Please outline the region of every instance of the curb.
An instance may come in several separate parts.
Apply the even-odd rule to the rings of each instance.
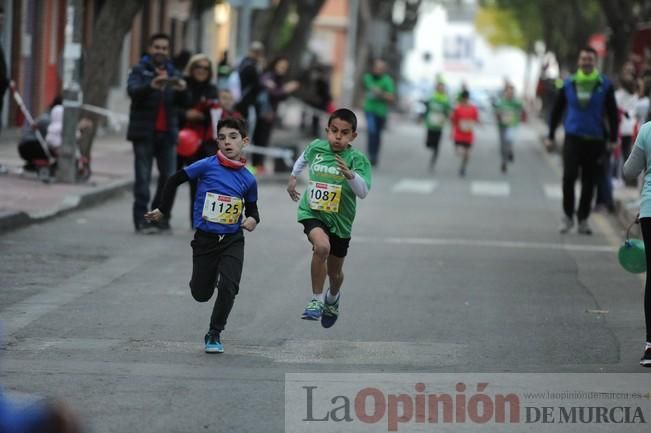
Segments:
[[[76,210],[91,207],[104,201],[131,188],[133,184],[133,180],[121,180],[112,182],[106,185],[84,193],[66,196],[57,208],[46,211],[42,213],[30,215],[21,211],[16,211],[0,212],[0,233],[4,233],[24,227],[29,225],[46,221],[69,213]]]

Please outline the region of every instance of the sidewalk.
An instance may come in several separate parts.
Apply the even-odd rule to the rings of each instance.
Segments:
[[[83,207],[101,203],[120,193],[131,189],[133,182],[133,155],[131,143],[125,139],[125,132],[97,138],[93,144],[91,165],[92,175],[88,182],[75,184],[63,184],[55,182],[46,184],[38,180],[36,174],[29,172],[21,173],[23,162],[18,154],[17,147],[20,131],[9,129],[0,133],[0,163],[10,171],[0,174],[0,233],[49,219]],[[296,115],[294,110],[289,107],[287,127],[273,130],[271,146],[299,146],[309,141],[302,136],[295,123]],[[269,173],[258,177],[258,181],[262,183],[286,181],[287,173]],[[273,161],[267,158],[268,168],[273,166]],[[158,175],[154,167],[154,176]]]

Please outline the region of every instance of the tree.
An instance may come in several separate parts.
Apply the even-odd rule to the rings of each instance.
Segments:
[[[116,0],[106,0],[101,6],[93,27],[90,44],[85,52],[82,82],[82,89],[84,97],[84,103],[101,107],[106,106],[112,79],[117,70],[115,60],[120,58],[124,38],[131,28],[134,18],[143,7],[147,0],[134,0],[127,2]],[[96,134],[99,116],[93,113],[84,113],[84,117],[90,118],[93,125],[91,131],[85,135],[80,144],[80,151],[82,155],[90,159],[92,143]]]
[[[639,23],[644,22],[651,19],[651,5],[649,1],[645,0],[622,0],[615,2],[604,0],[599,0],[599,3],[608,23],[610,34],[608,41],[609,52],[612,53],[613,64],[611,72],[618,73],[626,61],[629,60],[633,36]]]
[[[533,51],[534,41],[541,40],[545,43],[547,50],[553,52],[562,68],[569,70],[574,68],[579,49],[588,43],[590,36],[603,30],[604,18],[597,0],[542,0],[532,1],[510,0],[484,0],[479,4],[490,11],[495,9],[501,13],[507,13],[515,19],[523,39],[525,49],[529,52]]]

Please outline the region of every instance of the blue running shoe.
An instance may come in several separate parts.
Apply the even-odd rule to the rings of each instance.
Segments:
[[[224,353],[224,347],[220,340],[220,335],[217,333],[209,333],[205,337],[204,341],[205,343],[205,353]]]
[[[323,311],[324,305],[320,300],[312,299],[308,304],[305,309],[303,313],[301,318],[307,320],[315,320],[315,321],[320,319]]]
[[[338,297],[334,304],[330,304],[327,302],[324,303],[324,307],[321,319],[321,325],[325,328],[329,328],[333,326],[337,320],[339,313],[339,299]]]

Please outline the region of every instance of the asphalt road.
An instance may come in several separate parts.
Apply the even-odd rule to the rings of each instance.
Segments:
[[[457,176],[458,163],[446,137],[436,173],[428,173],[423,128],[401,120],[392,122],[384,138],[383,156],[368,198],[361,201],[346,265],[340,319],[331,330],[298,318],[310,297],[309,268],[311,250],[295,218],[295,209],[282,184],[261,184],[259,207],[263,221],[255,232],[246,235],[246,260],[240,292],[223,338],[225,355],[204,355],[202,344],[212,305],[195,303],[188,290],[191,260],[187,189],[179,190],[171,235],[143,236],[133,234],[130,220],[131,198],[129,193],[93,208],[0,236],[0,320],[6,345],[0,352],[0,383],[16,396],[56,395],[68,400],[96,432],[279,432],[284,430],[285,373],[438,373],[494,372],[644,373],[638,364],[644,337],[642,306],[643,280],[620,269],[614,256],[623,231],[602,214],[593,217],[594,236],[557,234],[561,215],[559,160],[544,154],[531,129],[521,129],[513,166],[507,175],[500,173],[495,126],[483,125],[465,179]],[[365,146],[363,132],[355,145]]]

